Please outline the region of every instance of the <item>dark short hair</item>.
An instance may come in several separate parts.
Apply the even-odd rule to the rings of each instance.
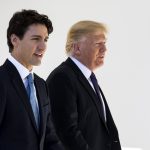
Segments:
[[[20,38],[21,39],[22,39],[29,26],[33,24],[41,24],[46,26],[48,31],[48,34],[50,34],[53,30],[52,22],[50,20],[47,15],[41,14],[40,14],[35,10],[27,10],[23,9],[22,11],[19,11],[13,14],[12,18],[10,19],[9,24],[7,31],[7,43],[9,48],[9,52],[12,52],[13,48],[13,46],[11,42],[11,39],[10,38],[12,34],[14,34]]]

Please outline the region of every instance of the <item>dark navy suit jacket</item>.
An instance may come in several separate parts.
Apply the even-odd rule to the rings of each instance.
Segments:
[[[119,142],[118,132],[112,117],[106,101],[104,95],[101,90],[102,96],[106,107],[107,123],[102,118],[101,113],[97,99],[97,97],[94,91],[89,83],[78,67],[76,65],[69,57],[68,59],[55,69],[50,75],[47,80],[47,82],[49,89],[52,108],[52,114],[55,126],[58,134],[60,138],[66,147],[67,150],[121,150],[120,141]]]
[[[0,67],[0,150],[61,150],[63,149],[55,133],[51,120],[50,115],[51,117],[50,110],[50,102],[48,97],[48,93],[45,81],[39,77],[35,73],[34,79],[37,95],[39,105],[40,117],[40,127],[39,131],[37,130],[32,110],[27,94],[25,87],[19,74],[17,70],[13,64],[9,60],[5,60],[7,61]]]

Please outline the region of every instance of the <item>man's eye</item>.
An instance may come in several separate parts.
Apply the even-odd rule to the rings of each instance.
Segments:
[[[97,48],[98,47],[102,45],[102,43],[96,43]]]
[[[40,39],[38,38],[32,38],[32,40],[34,40],[38,41]]]
[[[43,40],[46,42],[49,40],[47,39]]]
[[[105,46],[105,43],[96,43],[97,48],[98,47],[102,47]]]

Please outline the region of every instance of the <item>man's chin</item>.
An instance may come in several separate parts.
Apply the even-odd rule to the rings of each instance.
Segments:
[[[40,66],[41,64],[41,62],[37,62],[32,64],[34,65],[32,66]]]
[[[99,61],[97,64],[98,67],[100,67],[104,65],[104,61]]]

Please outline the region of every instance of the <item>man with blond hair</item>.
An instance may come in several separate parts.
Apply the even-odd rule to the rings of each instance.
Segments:
[[[55,69],[48,77],[47,82],[49,89],[50,96],[52,108],[52,114],[57,133],[62,141],[67,150],[121,150],[120,141],[119,142],[118,132],[112,117],[105,98],[103,93],[98,83],[93,71],[104,64],[104,59],[106,51],[106,38],[107,30],[106,26],[102,23],[97,22],[93,21],[80,21],[73,25],[68,33],[66,47],[66,51],[68,55],[68,59]]]

